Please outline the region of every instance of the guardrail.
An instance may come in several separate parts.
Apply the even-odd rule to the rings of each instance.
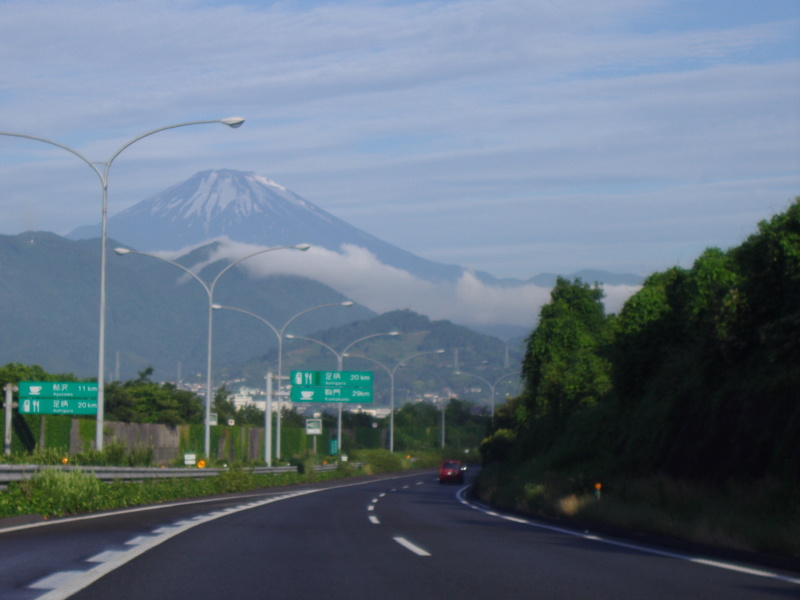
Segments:
[[[63,466],[55,465],[51,466],[31,465],[0,465],[0,486],[6,485],[10,482],[30,479],[36,473],[44,469],[51,469],[63,471],[80,471],[93,473],[96,478],[103,481],[122,480],[137,480],[171,478],[204,478],[218,475],[229,469],[201,468],[147,468],[131,467]],[[297,472],[298,468],[294,466],[282,466],[278,467],[256,467],[248,470],[254,473],[263,474],[269,474],[291,472]],[[320,470],[329,470],[324,467]]]
[[[93,466],[55,465],[0,465],[0,487],[4,486],[11,482],[30,479],[36,473],[44,469],[51,469],[63,471],[80,471],[93,473],[96,478],[102,481],[123,480],[137,480],[171,478],[201,478],[215,476],[231,469],[184,467],[115,467]],[[298,472],[298,466],[275,466],[271,467],[255,467],[244,470],[257,474],[271,474],[293,472]],[[312,468],[316,471],[335,471],[339,466],[335,463],[325,465],[316,465]]]

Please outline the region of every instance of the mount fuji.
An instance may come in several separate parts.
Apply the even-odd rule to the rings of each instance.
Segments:
[[[277,274],[297,276],[316,281],[378,314],[407,308],[436,320],[447,320],[507,339],[527,333],[535,322],[539,307],[548,301],[555,276],[543,276],[526,281],[495,278],[489,274],[427,260],[385,242],[341,220],[275,182],[255,173],[224,169],[204,171],[109,218],[108,237],[139,251],[167,255],[185,262],[198,272],[211,262],[237,260],[256,247],[288,246],[307,243],[312,247],[300,257],[293,253],[281,253],[280,259],[249,260],[241,266],[255,279]],[[587,282],[604,282],[607,308],[615,309],[635,290],[638,282],[621,280],[619,275],[596,271],[574,274]],[[75,228],[67,237],[73,241],[99,237],[100,226]]]
[[[400,269],[427,281],[457,280],[464,273],[464,268],[429,261],[383,241],[343,221],[275,182],[256,173],[223,169],[204,171],[109,218],[108,223],[108,236],[143,252],[177,251],[204,244],[214,239],[225,238],[235,242],[264,246],[293,245],[307,243],[338,253],[347,245],[366,249],[385,265]],[[100,237],[100,226],[81,226],[67,235],[68,239],[76,240]],[[493,279],[485,273],[480,278]]]

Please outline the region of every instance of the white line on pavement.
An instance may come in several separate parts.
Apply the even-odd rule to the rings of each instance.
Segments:
[[[399,544],[415,554],[419,556],[424,557],[431,556],[431,554],[426,551],[403,537],[398,536],[393,538]]]

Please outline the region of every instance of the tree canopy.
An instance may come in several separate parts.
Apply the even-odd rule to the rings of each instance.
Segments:
[[[528,338],[523,365],[524,390],[521,396],[497,410],[490,436],[483,445],[485,461],[541,461],[547,465],[589,470],[598,474],[647,474],[657,470],[676,476],[713,481],[778,477],[797,481],[800,476],[800,396],[800,202],[797,198],[787,211],[759,224],[758,231],[737,247],[725,251],[711,247],[700,255],[689,270],[676,267],[651,275],[616,315],[604,315],[601,290],[581,282],[559,279],[535,329]]]

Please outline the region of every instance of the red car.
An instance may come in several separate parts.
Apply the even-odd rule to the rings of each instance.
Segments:
[[[443,483],[449,482],[464,483],[464,473],[465,467],[460,461],[452,460],[447,460],[442,462],[439,471],[439,482]]]

